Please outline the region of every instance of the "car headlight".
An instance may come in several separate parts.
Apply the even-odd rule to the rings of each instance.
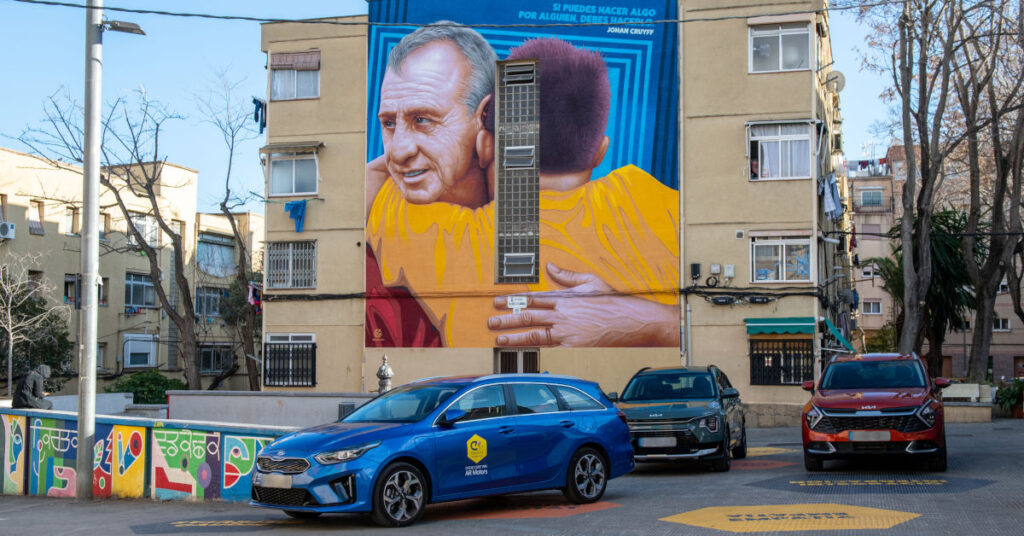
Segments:
[[[380,442],[376,442],[359,446],[333,451],[319,453],[313,457],[320,463],[327,465],[339,463],[352,460],[357,458],[366,452],[375,447],[380,445]]]
[[[934,400],[929,399],[921,406],[917,413],[918,418],[920,419],[930,428],[935,425],[937,418],[937,413],[932,406]]]
[[[819,409],[814,406],[809,410],[804,416],[805,421],[809,429],[814,429],[823,417],[822,413]]]
[[[705,428],[711,432],[717,432],[719,427],[719,420],[717,416],[708,416],[700,419],[700,426]]]

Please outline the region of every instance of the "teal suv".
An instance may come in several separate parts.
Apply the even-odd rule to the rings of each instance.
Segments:
[[[681,460],[710,462],[714,471],[729,471],[732,458],[746,458],[747,445],[744,408],[737,389],[733,388],[725,374],[714,365],[705,367],[643,368],[633,376],[620,396],[616,392],[608,395],[625,414],[630,431],[635,462],[657,462]]]

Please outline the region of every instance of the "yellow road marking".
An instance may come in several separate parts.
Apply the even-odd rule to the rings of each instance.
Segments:
[[[865,529],[889,529],[901,523],[917,518],[919,514],[874,508],[825,503],[814,504],[769,505],[740,507],[708,507],[663,518],[663,521],[733,532],[811,531]]]
[[[176,521],[169,523],[176,527],[216,527],[239,526],[260,526],[281,525],[302,523],[302,520],[279,520],[270,519],[266,520],[205,520]]]
[[[790,449],[773,447],[750,447],[747,451],[747,457],[758,456],[766,456],[789,453],[798,452],[794,449]]]

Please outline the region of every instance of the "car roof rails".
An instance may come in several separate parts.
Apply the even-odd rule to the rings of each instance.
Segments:
[[[653,368],[649,366],[645,366],[638,370],[637,373],[638,374],[645,371],[652,369]]]

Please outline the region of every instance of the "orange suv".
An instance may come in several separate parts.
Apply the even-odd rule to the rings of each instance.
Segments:
[[[864,354],[835,357],[823,371],[816,390],[813,381],[803,382],[803,388],[813,393],[812,399],[803,407],[802,432],[805,468],[809,471],[821,471],[825,460],[870,455],[903,455],[926,459],[929,471],[946,471],[947,459],[941,389],[950,385],[950,380],[943,378],[928,379],[926,364],[915,354]]]

